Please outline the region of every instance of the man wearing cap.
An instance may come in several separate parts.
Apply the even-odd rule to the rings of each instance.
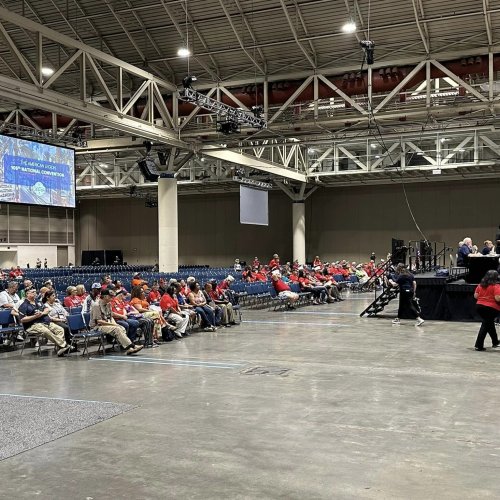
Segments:
[[[35,287],[26,291],[26,298],[19,308],[20,317],[26,332],[34,334],[41,335],[54,343],[58,348],[57,356],[63,356],[70,350],[70,346],[66,342],[64,334],[64,329],[53,322],[49,316],[50,306],[44,307],[36,298],[37,293]]]
[[[90,313],[91,311],[92,305],[98,301],[101,290],[101,284],[97,282],[92,284],[91,289],[89,294],[85,300],[82,304],[82,313]]]
[[[287,306],[290,308],[294,308],[294,304],[299,300],[299,295],[296,293],[291,291],[290,287],[285,283],[284,283],[278,270],[272,271],[272,283],[275,290],[279,298],[283,300],[287,299]]]
[[[100,297],[99,301],[92,304],[90,314],[90,327],[96,330],[100,330],[107,335],[110,335],[116,339],[124,349],[126,354],[129,355],[139,352],[143,348],[142,344],[137,346],[127,337],[125,328],[117,324],[113,317],[112,311],[110,303],[114,296],[114,292],[108,289],[101,291]]]

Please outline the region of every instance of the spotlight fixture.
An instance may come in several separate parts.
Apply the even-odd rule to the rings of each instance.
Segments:
[[[184,89],[192,89],[192,84],[197,81],[197,80],[196,76],[192,75],[189,75],[185,77],[182,82]]]
[[[186,47],[182,47],[178,49],[177,54],[180,57],[184,57],[182,58],[189,57],[191,54],[188,48]]]
[[[217,131],[225,135],[228,135],[234,133],[238,133],[240,132],[240,128],[238,123],[233,121],[226,121],[222,122],[218,122],[217,125]]]
[[[342,27],[342,32],[350,34],[356,32],[357,26],[356,28],[356,23],[352,20],[348,20]]]
[[[53,75],[55,70],[49,67],[42,67],[41,72],[43,76],[49,77]]]
[[[360,45],[364,51],[365,52],[366,62],[369,66],[370,65],[374,64],[374,50],[375,44],[373,41],[369,40],[362,40],[361,42],[360,40]]]
[[[262,118],[263,112],[263,107],[261,106],[252,106],[251,109],[251,111],[256,118]]]
[[[151,149],[152,149],[153,143],[150,141],[145,140],[144,142],[143,140],[143,145],[146,149],[146,153],[150,153]]]

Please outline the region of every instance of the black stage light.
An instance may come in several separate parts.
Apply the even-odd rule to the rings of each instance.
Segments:
[[[360,45],[363,49],[365,53],[366,59],[367,64],[370,65],[374,64],[374,50],[375,44],[373,41],[369,40],[362,40],[364,41],[360,41]]]
[[[150,141],[145,140],[144,142],[143,140],[143,147],[144,145],[146,149],[146,153],[149,153],[151,150],[153,145],[154,144]]]
[[[190,89],[192,88],[192,84],[197,81],[197,80],[196,76],[192,75],[189,75],[184,78],[182,82],[184,88],[186,89]]]
[[[263,114],[263,107],[261,106],[252,106],[251,109],[251,111],[256,118],[261,118]]]

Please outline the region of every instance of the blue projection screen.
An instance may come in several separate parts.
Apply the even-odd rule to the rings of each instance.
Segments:
[[[55,206],[71,208],[75,208],[75,176],[74,151],[67,148],[0,135],[0,202]]]

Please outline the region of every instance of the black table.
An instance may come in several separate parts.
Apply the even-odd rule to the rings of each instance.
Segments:
[[[468,262],[468,271],[465,279],[467,283],[471,283],[478,284],[484,276],[488,270],[496,270],[499,266],[499,256],[484,256],[470,257],[469,255]]]

